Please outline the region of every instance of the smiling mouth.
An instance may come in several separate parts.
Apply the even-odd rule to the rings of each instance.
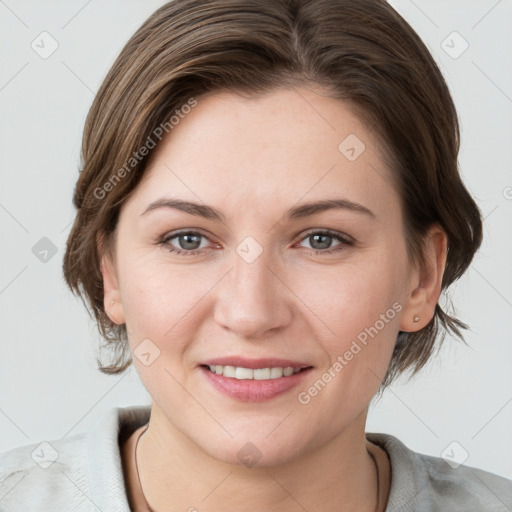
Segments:
[[[225,377],[241,380],[273,380],[291,376],[297,374],[312,367],[301,368],[287,367],[278,367],[256,368],[256,369],[241,367],[218,365],[200,365],[216,375],[221,375]]]

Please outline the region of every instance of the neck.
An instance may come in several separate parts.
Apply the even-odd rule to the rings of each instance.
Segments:
[[[303,509],[324,512],[335,510],[346,512],[374,512],[377,500],[378,486],[375,464],[367,449],[367,444],[364,433],[366,410],[336,437],[309,452],[300,454],[286,463],[266,467],[235,465],[213,458],[202,450],[189,438],[172,425],[158,406],[153,404],[149,427],[140,440],[137,454],[140,480],[146,499],[152,510],[198,510],[205,512],[222,510],[244,512],[259,510],[286,512]]]

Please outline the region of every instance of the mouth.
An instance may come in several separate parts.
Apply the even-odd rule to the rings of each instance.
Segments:
[[[198,365],[205,377],[215,390],[219,391],[224,395],[237,400],[247,402],[259,402],[268,400],[290,390],[304,380],[305,377],[314,367],[300,362],[280,359],[265,359],[251,360],[239,357],[210,360]]]

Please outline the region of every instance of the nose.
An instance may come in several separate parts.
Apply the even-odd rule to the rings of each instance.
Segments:
[[[221,283],[217,291],[217,299],[214,316],[217,323],[242,338],[258,339],[264,336],[268,331],[280,329],[288,325],[292,318],[291,293],[284,283],[279,271],[273,270],[279,266],[271,265],[265,251],[253,261],[249,263],[234,251],[232,262],[232,269]]]

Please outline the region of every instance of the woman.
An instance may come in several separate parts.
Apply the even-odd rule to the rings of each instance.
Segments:
[[[0,487],[4,509],[49,510],[292,511],[512,510],[511,482],[490,473],[413,452],[394,436],[364,432],[370,399],[404,372],[415,373],[429,360],[448,329],[460,337],[465,324],[445,313],[438,304],[439,295],[464,273],[482,242],[481,212],[461,181],[457,167],[459,132],[456,110],[442,75],[419,37],[387,3],[376,0],[258,1],[212,0],[175,0],[155,12],[126,44],[97,94],[86,123],[83,142],[83,167],[73,196],[77,212],[63,263],[66,283],[88,303],[116,360],[99,368],[106,374],[122,373],[133,362],[153,401],[152,406],[116,409],[90,432],[41,446],[19,448],[3,454]]]

